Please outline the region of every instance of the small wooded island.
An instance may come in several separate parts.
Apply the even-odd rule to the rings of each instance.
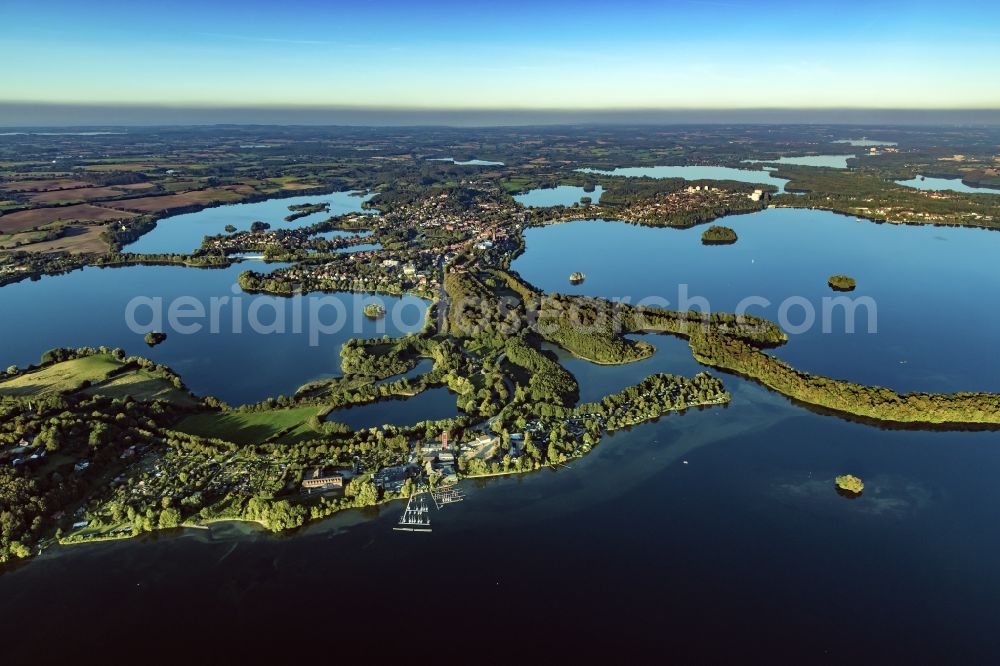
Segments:
[[[850,276],[839,274],[833,275],[828,279],[828,284],[832,290],[846,292],[853,291],[856,287],[856,280]]]
[[[864,482],[859,478],[850,474],[836,476],[835,483],[839,492],[848,494],[850,496],[859,496],[862,492],[864,488]]]
[[[706,245],[732,244],[738,240],[738,236],[733,229],[719,225],[712,225],[703,232],[701,242]]]
[[[384,317],[386,313],[385,309],[382,305],[375,303],[370,303],[364,307],[363,311],[366,316],[372,319],[378,319]]]
[[[581,272],[577,271],[570,274],[569,279],[571,283],[576,284],[582,283],[585,279],[585,274]]]
[[[161,343],[166,340],[167,336],[164,332],[150,332],[144,335],[144,341],[148,346],[153,347]]]
[[[294,204],[287,207],[291,213],[284,218],[288,223],[304,217],[317,213],[330,211],[330,203],[305,203],[303,204]]]

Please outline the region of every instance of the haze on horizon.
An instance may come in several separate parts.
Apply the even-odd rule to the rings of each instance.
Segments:
[[[660,3],[579,1],[571,8],[520,0],[481,6],[471,2],[420,3],[391,0],[372,5],[296,0],[282,3],[173,0],[146,5],[116,0],[97,3],[5,1],[0,8],[0,54],[6,64],[0,102],[7,110],[0,123],[16,109],[131,106],[205,108],[360,108],[528,112],[543,110],[838,109],[1000,109],[995,63],[1000,61],[1000,6],[962,0],[946,4],[919,0],[873,3],[858,1],[811,3],[786,0],[689,0]]]

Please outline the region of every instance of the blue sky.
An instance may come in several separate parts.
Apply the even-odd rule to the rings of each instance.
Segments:
[[[0,1],[0,101],[102,104],[165,104],[181,106],[341,106],[464,109],[606,109],[816,107],[912,108],[1000,108],[1000,3],[852,0],[817,2],[718,0],[642,3],[625,0],[565,3],[527,2],[400,2],[358,3],[286,1],[48,2]]]

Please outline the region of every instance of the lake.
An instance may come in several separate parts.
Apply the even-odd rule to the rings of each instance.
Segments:
[[[456,402],[457,396],[445,387],[431,387],[411,397],[387,400],[339,409],[329,413],[327,420],[344,424],[355,430],[376,427],[387,424],[402,426],[411,425],[424,421],[432,421],[455,417],[463,413],[458,408]]]
[[[844,169],[848,168],[847,160],[857,157],[853,155],[820,155],[798,156],[785,156],[771,160],[761,160],[753,159],[743,160],[747,163],[781,164]]]
[[[429,161],[435,161],[448,162],[462,166],[504,166],[504,162],[473,159],[462,161],[458,161],[454,158],[449,157],[445,158],[429,158]]]
[[[371,212],[361,208],[362,203],[373,197],[374,193],[362,196],[355,192],[338,192],[330,194],[320,194],[282,198],[275,198],[253,203],[232,204],[203,209],[197,212],[171,216],[158,221],[156,228],[122,249],[127,252],[146,254],[179,253],[189,253],[198,248],[206,235],[224,235],[226,226],[231,224],[241,231],[248,231],[253,221],[262,221],[271,224],[272,228],[292,228],[309,226],[333,216],[350,213]],[[292,205],[312,204],[325,203],[330,205],[330,212],[321,212],[301,217],[291,222],[286,222],[285,217],[293,213],[287,208]]]
[[[975,187],[967,185],[959,178],[938,178],[918,176],[912,179],[895,181],[897,184],[922,190],[937,191],[945,190],[966,193],[975,193],[1000,194],[1000,189],[984,187]]]
[[[835,140],[830,143],[845,144],[856,147],[869,147],[890,146],[894,146],[898,145],[897,142],[870,140],[866,138],[862,138],[858,139],[847,139]]]
[[[375,384],[378,385],[392,383],[401,379],[412,379],[423,374],[430,372],[433,368],[433,360],[428,358],[420,358],[417,362],[413,369],[401,374],[395,375],[376,381]]]
[[[207,530],[182,530],[125,542],[59,547],[0,576],[0,614],[9,640],[2,651],[13,664],[37,659],[41,645],[47,660],[78,657],[81,646],[71,636],[53,640],[51,626],[63,626],[119,653],[138,652],[165,617],[209,616],[213,630],[158,644],[157,658],[177,661],[197,650],[200,658],[287,659],[290,636],[334,636],[338,654],[410,655],[413,643],[397,637],[402,625],[385,617],[386,610],[414,608],[414,595],[444,588],[446,602],[428,602],[444,624],[449,651],[482,650],[485,628],[510,628],[517,636],[489,648],[492,656],[532,653],[532,658],[585,659],[596,652],[669,650],[672,659],[705,663],[762,654],[783,663],[868,661],[887,663],[991,663],[1000,645],[994,622],[1000,591],[995,554],[1000,547],[1000,488],[992,471],[1000,467],[1000,434],[885,431],[811,413],[736,377],[722,376],[734,396],[731,406],[670,416],[606,438],[591,454],[554,471],[462,483],[467,500],[432,513],[432,534],[394,532],[403,505],[397,501],[374,510],[346,512],[291,535],[270,536],[251,526],[222,522]],[[864,478],[867,488],[857,500],[843,499],[833,489],[833,476],[849,471]],[[544,631],[521,631],[526,618],[544,618]]]
[[[380,250],[382,247],[380,243],[365,243],[337,249],[335,252],[340,253],[355,253],[359,252]]]
[[[335,238],[341,238],[345,237],[358,238],[370,236],[372,232],[368,230],[357,231],[339,230],[334,230],[330,231],[317,233],[314,237],[318,238],[322,238],[326,240],[332,240]]]
[[[526,207],[537,207],[570,206],[580,203],[581,198],[588,197],[596,204],[603,193],[603,186],[598,186],[591,192],[586,192],[583,187],[561,185],[551,188],[537,188],[523,194],[515,195],[514,198],[517,202]]]
[[[431,612],[438,617],[437,651],[535,659],[587,660],[599,653],[663,654],[682,662],[731,662],[758,653],[781,663],[870,661],[880,663],[993,663],[1000,648],[995,616],[999,598],[1000,433],[884,430],[810,412],[751,382],[714,371],[734,397],[727,407],[688,410],[606,437],[592,453],[565,466],[517,476],[463,481],[466,500],[432,513],[432,534],[393,532],[402,503],[343,513],[288,535],[270,535],[249,524],[219,523],[206,530],[176,530],[123,542],[57,547],[0,573],[0,617],[7,639],[0,651],[8,663],[75,660],[93,653],[147,655],[151,632],[161,627],[153,659],[286,660],[327,635],[338,657],[411,657]],[[878,225],[820,211],[772,209],[724,219],[741,237],[733,246],[703,247],[700,231],[645,228],[613,222],[576,222],[527,230],[527,250],[513,265],[526,279],[547,290],[638,298],[665,294],[674,303],[682,280],[721,312],[754,292],[775,300],[799,293],[809,300],[831,295],[824,282],[832,272],[846,272],[859,278],[858,294],[878,299],[879,335],[800,334],[776,353],[803,368],[938,390],[998,388],[995,353],[998,234],[981,230]],[[334,333],[311,349],[301,335],[173,335],[152,350],[123,325],[124,304],[133,296],[240,296],[243,315],[255,298],[232,289],[241,266],[214,271],[175,267],[95,268],[0,288],[0,364],[31,362],[52,345],[116,344],[182,371],[189,385],[237,402],[287,392],[314,377],[337,372],[339,339]],[[647,335],[658,351],[651,359],[623,366],[599,366],[559,353],[588,401],[639,381],[652,371],[692,375],[701,368],[675,337]],[[410,400],[381,403],[372,419],[421,420],[439,406],[457,411],[454,396],[438,393],[417,413]],[[836,495],[832,478],[846,472],[863,477],[866,491],[854,501]],[[191,615],[210,618],[211,629],[168,638],[163,626],[183,627]],[[397,334],[411,329],[360,317],[367,338],[381,322]],[[336,294],[345,309],[374,298]],[[413,298],[413,320],[422,325],[424,302]],[[569,285],[572,270],[587,272],[583,285]],[[277,268],[254,261],[256,271]]]
[[[746,311],[781,323],[784,306],[791,340],[773,353],[805,371],[906,391],[1000,390],[1000,359],[992,352],[1000,325],[1000,309],[992,306],[1000,295],[1000,234],[984,230],[875,224],[823,211],[792,209],[769,209],[758,213],[726,217],[720,222],[736,231],[740,240],[729,246],[703,246],[699,240],[704,226],[685,230],[643,227],[619,222],[581,221],[525,230],[526,251],[511,265],[525,280],[549,292],[642,300],[676,309],[681,302],[683,284],[689,301],[706,298],[711,310],[732,313],[746,297],[766,298],[768,304],[751,304]],[[824,300],[839,296],[827,287],[827,277],[840,272],[856,277],[859,288],[848,296],[873,300],[878,333],[868,334],[869,309],[857,308],[854,334],[847,332],[845,308],[832,308],[824,318]],[[572,271],[584,271],[587,280],[576,286],[567,279]],[[797,333],[811,310],[816,324]]]
[[[326,240],[332,240],[336,238],[365,238],[373,233],[369,230],[356,231],[338,230],[316,233],[314,238],[322,238]],[[380,250],[382,247],[380,243],[363,243],[361,244],[336,249],[335,252],[342,253],[352,253],[366,251]]]
[[[199,395],[213,395],[233,404],[256,402],[270,396],[291,393],[308,381],[340,374],[339,349],[343,342],[352,337],[398,336],[422,329],[427,302],[410,295],[400,298],[342,293],[299,296],[289,299],[243,293],[235,283],[240,272],[249,269],[267,272],[281,265],[256,262],[222,269],[199,269],[171,266],[111,268],[89,268],[64,275],[17,283],[0,288],[0,308],[5,314],[0,323],[0,366],[36,364],[42,353],[53,347],[106,346],[124,348],[128,354],[148,357],[177,371],[190,389]],[[166,325],[170,304],[181,298],[194,299],[210,314],[212,298],[229,298],[220,302],[217,333],[213,333],[207,319],[183,321],[179,323],[203,323],[200,332],[186,335],[164,326],[169,338],[152,349],[126,325],[126,305],[136,296],[160,299],[158,308]],[[363,316],[363,304],[374,298],[381,299],[390,315],[376,321]],[[138,323],[149,324],[154,307],[138,307],[135,318]],[[310,312],[329,329],[309,326]],[[248,325],[255,320],[264,325],[257,333]],[[317,331],[314,347],[308,332]]]
[[[611,170],[604,170],[585,168],[577,169],[578,172],[615,176],[662,178],[682,178],[688,180],[729,180],[741,182],[756,183],[772,185],[778,188],[778,193],[783,193],[788,180],[775,177],[767,170],[738,169],[729,167],[711,166],[656,166],[652,167],[622,167]]]
[[[628,335],[631,340],[644,340],[655,347],[654,355],[646,359],[623,365],[609,365],[597,364],[576,357],[558,346],[544,342],[543,348],[555,354],[560,362],[576,379],[579,386],[579,404],[600,401],[603,397],[622,390],[653,374],[662,373],[691,376],[707,369],[695,360],[686,341],[673,336],[651,334],[647,335]]]

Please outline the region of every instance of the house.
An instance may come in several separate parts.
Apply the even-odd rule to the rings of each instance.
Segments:
[[[462,445],[463,455],[466,459],[477,458],[488,459],[494,454],[496,448],[499,443],[499,438],[485,434],[481,434],[472,441]]]
[[[439,476],[438,481],[440,484],[447,485],[451,485],[458,482],[458,477],[453,466],[449,465],[446,465],[441,467],[438,471]]]
[[[387,467],[380,470],[373,475],[373,480],[376,485],[388,491],[397,492],[401,490],[406,479],[414,475],[418,470],[416,467],[408,465],[402,465],[393,467]]]
[[[475,438],[475,439],[468,443],[470,447],[480,448],[484,446],[488,445],[494,441],[495,437],[487,434],[481,434]]]
[[[321,468],[318,467],[311,472],[307,472],[306,477],[302,482],[302,488],[304,492],[310,492],[315,490],[326,491],[343,488],[343,476],[339,473],[325,474]]]

